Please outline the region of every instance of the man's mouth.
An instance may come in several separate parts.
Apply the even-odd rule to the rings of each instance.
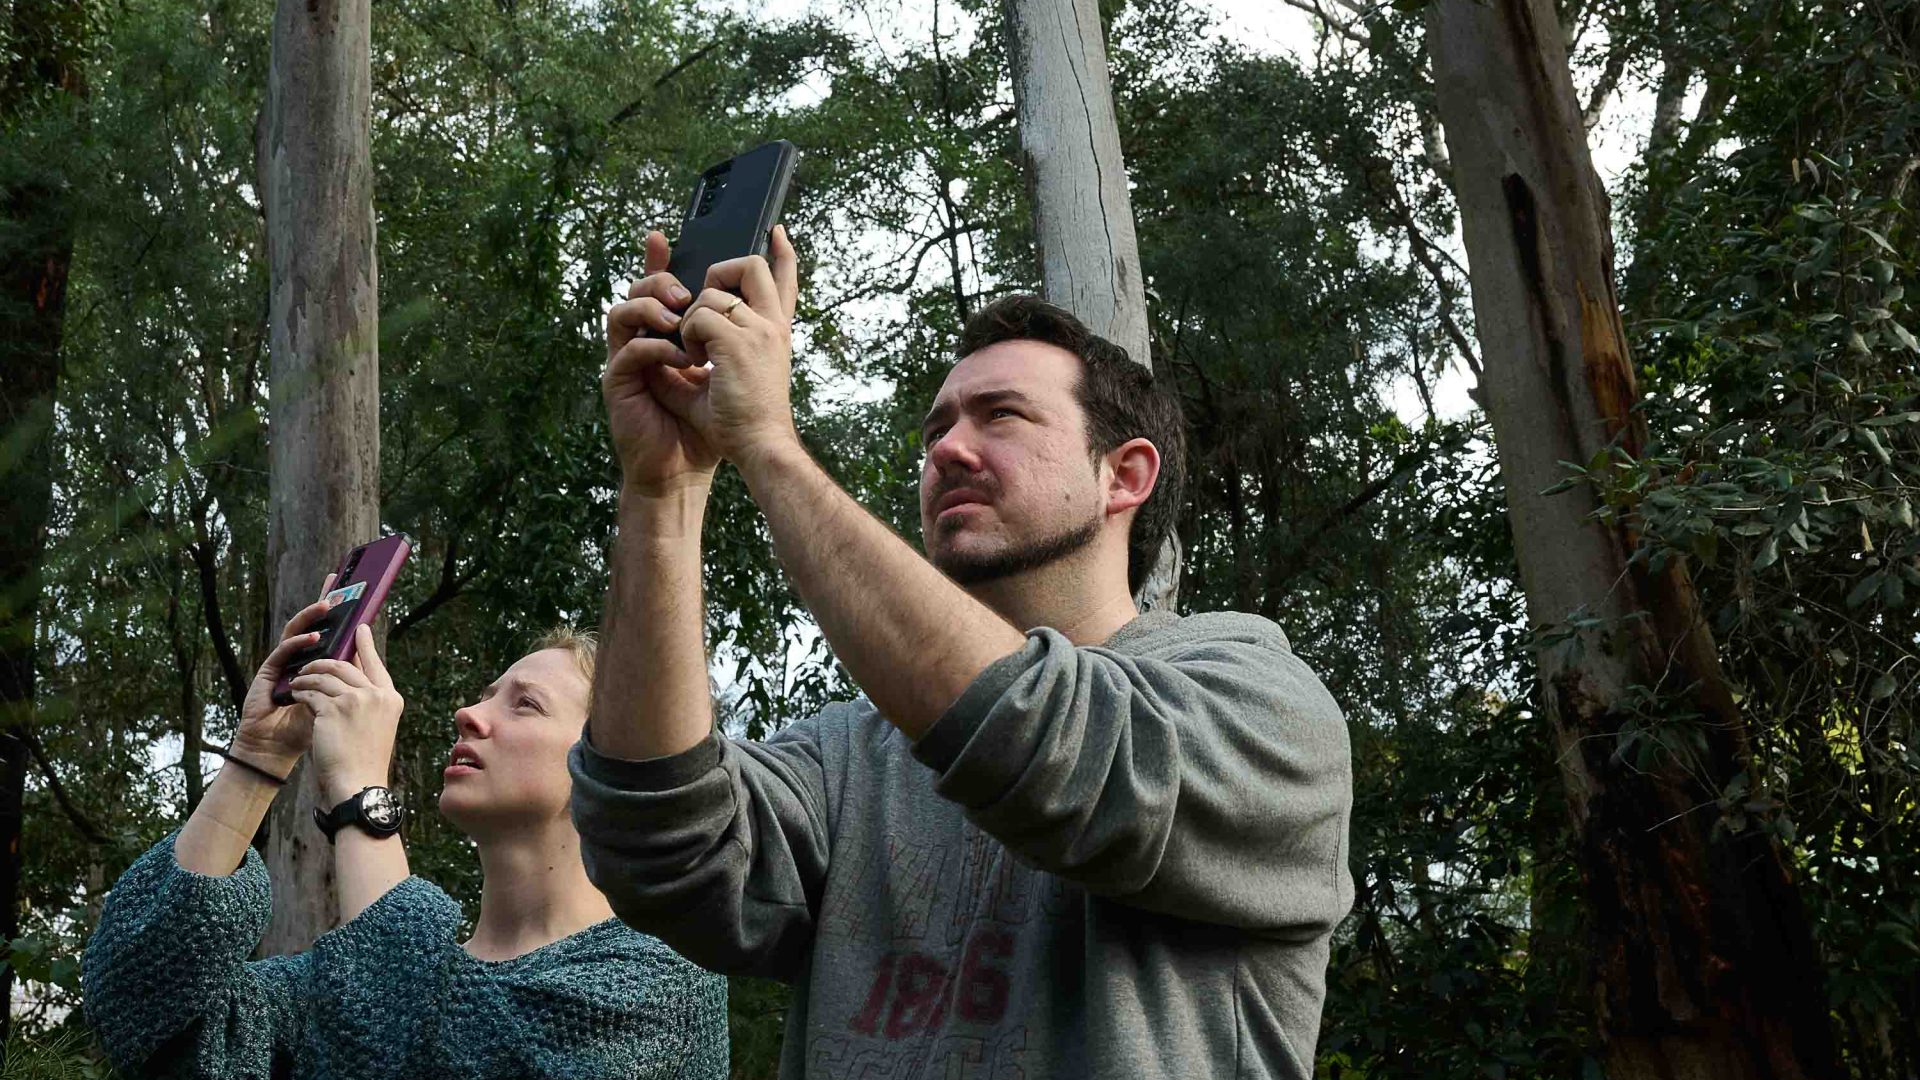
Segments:
[[[934,513],[936,518],[947,511],[959,506],[973,504],[984,504],[987,500],[986,496],[975,488],[961,488],[949,492],[941,496],[934,505]]]

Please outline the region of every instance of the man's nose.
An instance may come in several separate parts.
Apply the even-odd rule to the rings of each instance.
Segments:
[[[946,431],[928,450],[928,461],[938,475],[953,471],[972,473],[980,471],[980,462],[975,434],[971,426],[964,421],[959,421]]]

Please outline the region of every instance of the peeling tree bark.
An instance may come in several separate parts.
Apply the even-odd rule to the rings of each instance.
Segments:
[[[1590,521],[1595,496],[1584,486],[1552,497],[1540,494],[1563,476],[1561,461],[1587,462],[1615,444],[1638,456],[1646,435],[1632,407],[1638,395],[1615,292],[1608,200],[1592,166],[1558,25],[1546,0],[1434,0],[1426,16],[1440,109],[1452,155],[1486,378],[1486,408],[1494,428],[1529,617],[1536,630],[1567,629],[1570,615],[1589,615],[1599,624],[1537,651],[1544,711],[1555,736],[1587,905],[1597,1019],[1608,1075],[1616,1080],[1807,1078],[1836,1075],[1837,1065],[1808,920],[1780,850],[1765,835],[1715,836],[1720,792],[1750,761],[1745,724],[1733,700],[1688,575],[1678,559],[1659,575],[1628,561],[1637,541],[1630,528]],[[1658,688],[1669,749],[1644,770],[1615,754],[1636,686]]]
[[[379,528],[377,290],[370,148],[370,0],[280,0],[275,13],[267,119],[258,158],[265,194],[271,280],[269,568],[272,600],[269,627],[276,629],[316,596],[324,577],[351,546],[373,538]],[[310,819],[321,793],[304,761],[270,813],[268,858],[275,912],[261,950],[268,955],[302,950],[338,921],[330,847]]]
[[[1149,325],[1134,221],[1112,99],[1098,0],[1005,0],[1005,14],[1020,141],[1029,188],[1045,299],[1069,310],[1101,336],[1123,347],[1134,360],[1151,368]],[[1171,607],[1176,599],[1180,564],[1178,538],[1172,538],[1163,549],[1138,598],[1143,608]]]

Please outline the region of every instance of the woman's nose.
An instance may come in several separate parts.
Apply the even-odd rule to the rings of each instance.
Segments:
[[[476,706],[470,705],[456,711],[454,717],[457,731],[462,735],[470,735],[477,738],[488,738],[489,727]]]

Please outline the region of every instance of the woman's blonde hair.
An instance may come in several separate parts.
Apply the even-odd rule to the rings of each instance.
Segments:
[[[568,652],[589,687],[589,699],[595,676],[598,642],[595,632],[577,630],[569,626],[560,626],[548,631],[537,640],[532,651],[536,652],[552,649],[560,649]]]

